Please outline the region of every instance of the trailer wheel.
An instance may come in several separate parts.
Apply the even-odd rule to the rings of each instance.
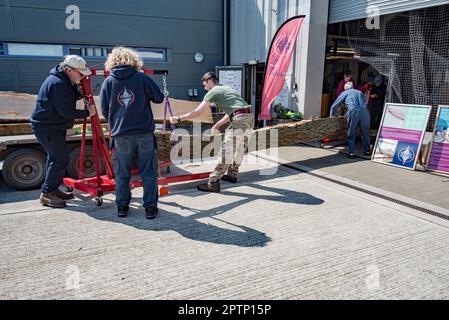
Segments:
[[[94,159],[94,155],[93,146],[87,144],[85,147],[84,168],[83,177],[88,178],[96,176],[96,171]],[[81,151],[81,146],[75,148],[70,152],[69,159],[69,163],[67,169],[69,176],[74,179],[79,179],[79,166]],[[104,174],[105,171],[103,163],[101,159],[100,152],[98,154],[100,158],[99,161],[100,170],[100,174]]]
[[[2,174],[4,181],[9,185],[19,190],[29,190],[39,188],[42,184],[45,178],[46,164],[46,158],[45,154],[35,149],[26,148],[28,149],[19,149],[9,154],[6,158],[3,165]]]

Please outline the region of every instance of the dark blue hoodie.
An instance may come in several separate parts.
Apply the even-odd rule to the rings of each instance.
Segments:
[[[76,110],[76,102],[81,96],[75,84],[74,85],[59,65],[51,70],[50,74],[43,83],[39,91],[36,102],[36,106],[34,111],[29,119],[34,130],[41,128],[46,128],[63,130],[72,128],[74,124],[74,119],[83,118],[90,115],[87,110]]]
[[[100,92],[102,114],[107,119],[111,129],[111,133],[113,137],[118,136],[134,134],[154,132],[155,126],[150,101],[157,103],[163,102],[164,96],[155,82],[142,72],[138,72],[135,68],[128,65],[123,65],[112,68],[111,73],[104,81]]]

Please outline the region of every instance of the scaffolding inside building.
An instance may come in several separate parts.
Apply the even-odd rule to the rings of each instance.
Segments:
[[[432,105],[433,109],[429,123],[428,130],[433,129],[438,104],[449,104],[449,5],[435,7],[389,15],[380,16],[377,27],[376,24],[370,25],[366,19],[345,22],[347,37],[350,47],[354,50],[356,58],[373,66],[376,70],[387,78],[387,93],[385,102],[391,102],[413,104]]]

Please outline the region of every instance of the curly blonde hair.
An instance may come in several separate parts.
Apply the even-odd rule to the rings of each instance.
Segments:
[[[137,52],[129,48],[123,47],[115,47],[110,54],[109,54],[105,63],[105,67],[106,71],[110,71],[113,68],[120,65],[129,65],[137,69],[137,70],[141,70],[143,65],[143,61]]]

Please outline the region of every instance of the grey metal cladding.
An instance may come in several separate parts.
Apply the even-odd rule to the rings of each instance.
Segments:
[[[9,23],[9,19],[8,19],[6,7],[4,5],[0,5],[0,39],[9,40],[10,40],[11,36],[10,28]]]
[[[368,6],[378,8],[380,16],[393,13],[415,10],[423,8],[441,5],[448,4],[449,0],[373,0],[330,0],[329,9],[329,24],[345,21],[349,21],[368,17]]]
[[[267,32],[267,26],[268,22],[264,19],[263,15],[264,5],[266,1],[259,2],[253,1],[231,1],[231,6],[230,11],[231,21],[230,48],[231,64],[236,65],[246,63],[251,59],[256,59],[260,61],[265,61],[267,52],[266,36]],[[257,4],[258,2],[261,7],[260,10]],[[245,30],[245,32],[241,32],[241,30]]]
[[[56,11],[64,11],[70,5],[75,5],[79,7],[81,13],[99,13],[156,17],[164,18],[179,19],[206,20],[213,21],[222,21],[222,0],[128,0],[124,1],[114,0],[109,1],[89,0],[48,0],[44,1],[40,0],[9,0],[13,7],[50,9]]]
[[[109,1],[81,0],[64,0],[52,1],[30,0],[8,0],[13,27],[14,39],[9,38],[10,31],[3,27],[6,19],[0,19],[0,41],[8,41],[58,44],[124,46],[141,47],[154,47],[167,48],[168,61],[151,63],[145,60],[145,68],[164,69],[169,71],[168,83],[171,97],[185,99],[189,88],[201,88],[200,78],[206,71],[214,70],[215,66],[223,64],[223,9],[222,0],[113,0]],[[36,94],[42,82],[48,74],[50,69],[60,61],[60,57],[50,58],[34,58],[36,62],[31,59],[7,56],[0,58],[0,73],[15,73],[14,80],[10,77],[0,77],[0,90],[16,90]],[[68,30],[65,25],[68,15],[65,8],[70,5],[77,5],[80,10],[80,30]],[[99,63],[101,69],[104,59],[85,57],[89,66]],[[194,63],[193,54],[201,51],[205,57],[204,63]],[[4,0],[0,0],[0,17],[7,14]],[[93,79],[93,87],[95,92],[101,79]],[[162,84],[160,75],[154,77],[158,85]],[[12,67],[20,65],[19,70]]]
[[[0,90],[14,90],[22,92],[28,92],[37,93],[38,90],[44,79],[48,76],[50,69],[56,65],[60,60],[49,60],[19,59],[0,59]],[[24,88],[32,88],[32,91],[27,90]]]
[[[17,41],[97,44],[119,44],[134,46],[147,46],[166,47],[181,51],[189,50],[192,46],[203,45],[207,53],[222,53],[222,23],[218,21],[186,20],[176,20],[152,17],[116,15],[97,13],[83,13],[81,17],[80,30],[70,30],[65,27],[66,16],[65,11],[57,12],[47,9],[13,8],[12,13],[13,21],[20,21],[20,23],[14,23],[14,34]]]

